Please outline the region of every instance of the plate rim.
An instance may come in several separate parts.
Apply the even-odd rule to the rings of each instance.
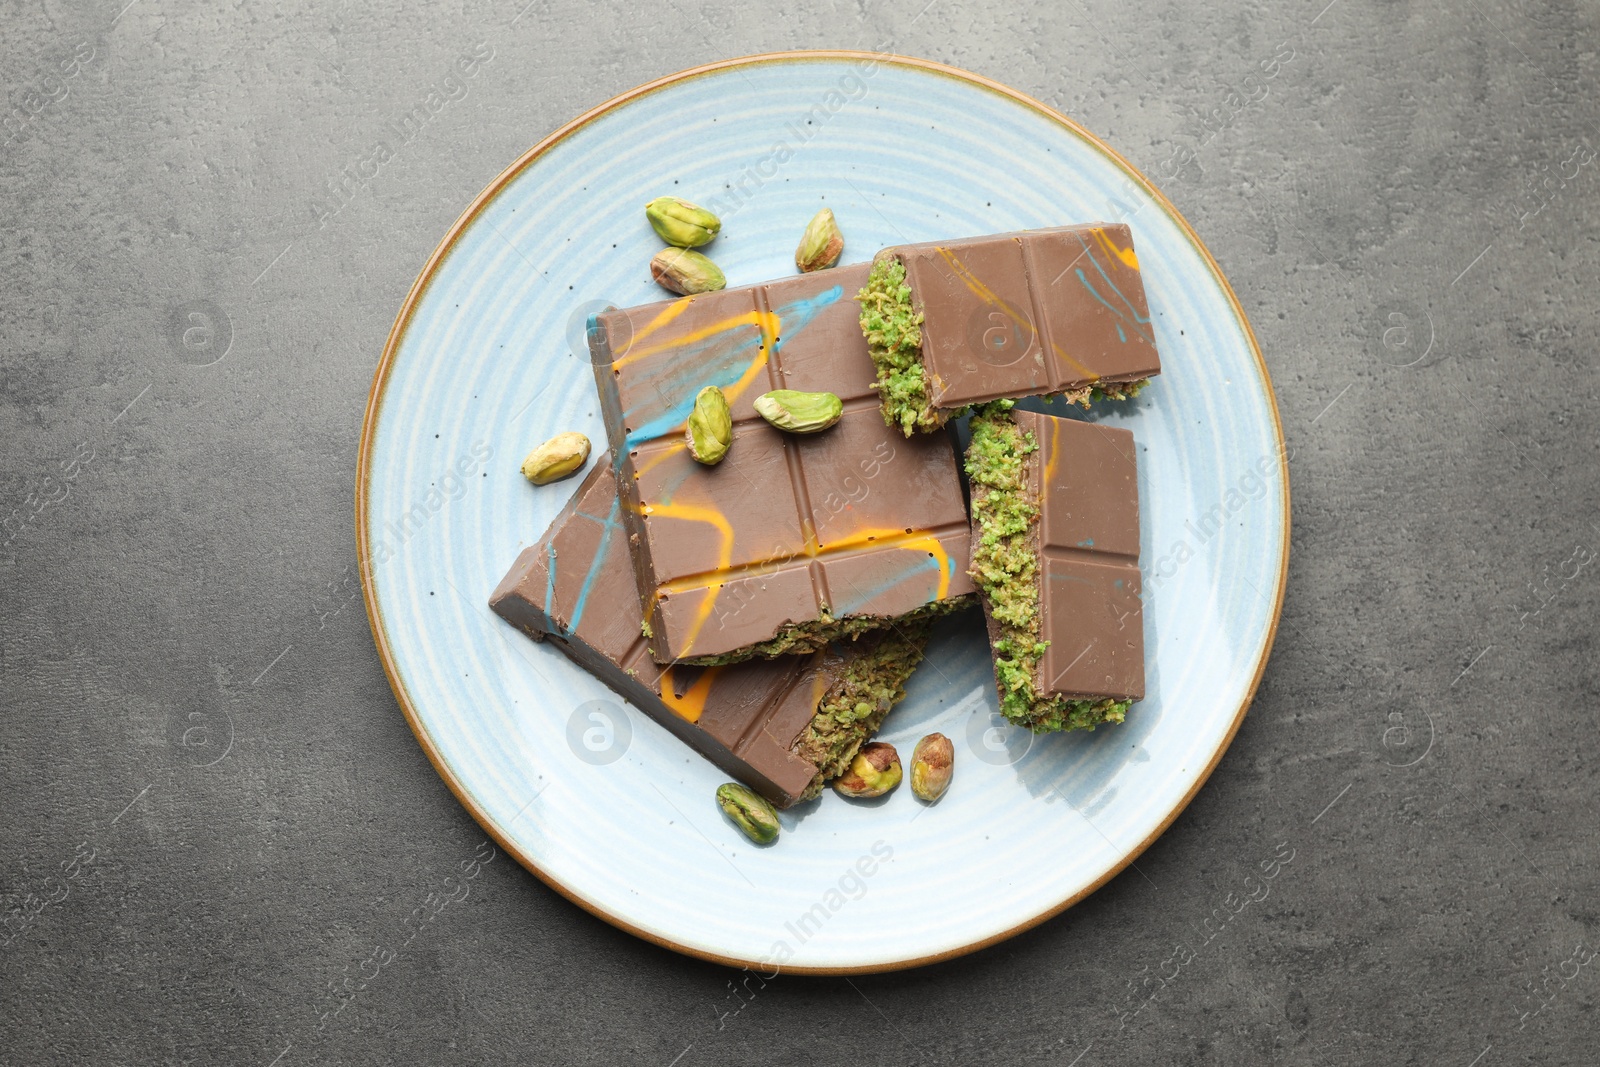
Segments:
[[[1181,212],[1144,174],[1099,137],[1068,116],[1021,91],[977,73],[932,60],[898,54],[859,50],[826,49],[770,52],[713,61],[659,77],[617,95],[571,119],[537,142],[491,181],[455,221],[424,264],[395,317],[370,387],[360,436],[354,501],[358,562],[368,623],[389,685],[411,729],[436,772],[470,815],[501,848],[543,883],[590,914],[641,939],[688,956],[731,967],[762,968],[763,963],[682,944],[639,927],[590,900],[540,867],[536,860],[510,841],[446,764],[412,702],[391,648],[378,601],[369,549],[368,494],[377,427],[389,374],[415,309],[440,266],[465,230],[503,189],[545,153],[583,127],[620,106],[679,83],[731,68],[786,62],[857,60],[884,62],[965,82],[1013,101],[1062,126],[1100,152],[1143,188],[1180,228],[1217,280],[1245,335],[1265,389],[1277,447],[1277,457],[1284,493],[1281,519],[1284,534],[1270,624],[1249,687],[1220,745],[1189,789],[1148,836],[1125,853],[1097,880],[1055,905],[999,933],[937,953],[900,960],[848,966],[792,966],[780,968],[784,973],[834,976],[898,971],[957,958],[1008,940],[1061,914],[1121,873],[1171,826],[1207,781],[1230,746],[1254,698],[1274,645],[1286,590],[1290,541],[1290,489],[1286,443],[1272,380],[1250,322],[1220,265]]]

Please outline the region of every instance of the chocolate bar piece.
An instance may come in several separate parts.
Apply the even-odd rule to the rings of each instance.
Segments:
[[[589,472],[573,498],[539,543],[523,551],[491,596],[491,609],[538,641],[548,638],[570,657],[722,769],[782,807],[819,794],[825,781],[840,774],[904,692],[904,683],[924,652],[928,623],[914,623],[867,636],[845,648],[719,667],[659,666],[650,658],[640,631],[639,600],[627,556],[615,476],[604,459]]]
[[[864,264],[602,314],[590,325],[590,344],[621,493],[621,519],[629,531],[651,652],[659,662],[713,663],[816,650],[835,640],[882,627],[889,620],[941,613],[966,604],[968,528],[955,455],[945,434],[906,440],[883,424],[871,386],[873,369],[850,295],[865,283],[868,266]],[[751,405],[759,395],[779,388],[837,394],[845,404],[841,422],[822,433],[786,434],[763,421]],[[685,447],[684,424],[698,391],[711,384],[722,388],[734,412],[732,443],[725,459],[712,468],[693,461]]]
[[[1104,722],[1122,722],[1130,703],[1144,696],[1144,678],[1138,500],[1134,438],[1127,430],[1013,409],[1005,400],[981,407],[973,416],[966,466],[972,484],[973,574],[983,601],[993,653],[1001,711],[1010,720],[1039,732],[1093,727]]]
[[[861,326],[870,343],[885,420],[906,434],[935,429],[970,405],[997,399],[1060,393],[1086,408],[1093,397],[1121,399],[1135,395],[1160,368],[1153,328],[1130,231],[1126,225],[1102,223],[892,247],[877,253],[867,285],[858,296]]]

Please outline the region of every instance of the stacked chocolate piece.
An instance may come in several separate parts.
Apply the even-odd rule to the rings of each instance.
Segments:
[[[1134,446],[1129,432],[1011,408],[1012,398],[1063,393],[1076,400],[1129,397],[1160,367],[1128,229],[1093,225],[886,249],[873,262],[601,314],[591,322],[590,345],[611,449],[540,542],[525,550],[490,599],[494,610],[536,639],[548,639],[723,769],[782,807],[814,795],[843,769],[901,695],[934,617],[983,601],[1004,713],[1036,730],[1059,730],[1118,720],[1143,691]],[[787,433],[759,417],[751,401],[772,389],[835,394],[843,404],[838,423],[818,434]],[[695,461],[685,439],[685,422],[705,387],[720,388],[732,413],[731,444],[714,467]],[[969,506],[946,420],[973,407]]]
[[[905,440],[881,419],[854,295],[867,279],[863,264],[604,314],[590,342],[623,505],[652,653],[658,660],[718,663],[816,648],[896,619],[921,617],[957,608],[973,589],[966,571],[968,525],[955,458],[943,436]],[[844,414],[834,427],[816,435],[787,434],[763,421],[750,402],[777,389],[832,393],[843,401]],[[732,443],[721,463],[706,467],[689,456],[682,427],[697,394],[708,385],[720,388],[733,411]]]
[[[905,680],[921,657],[929,624],[913,622],[875,631],[850,644],[724,666],[700,667],[679,663],[657,664],[641,632],[638,590],[628,563],[628,537],[621,525],[617,481],[607,458],[592,468],[570,502],[538,544],[524,550],[490,598],[493,610],[537,640],[549,639],[567,655],[728,773],[783,807],[819,794],[825,781],[839,774],[902,694]]]

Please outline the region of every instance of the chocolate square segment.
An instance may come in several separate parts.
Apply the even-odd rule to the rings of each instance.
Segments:
[[[1041,510],[1036,528],[1040,561],[1040,637],[1049,642],[1038,669],[1039,692],[1077,699],[1142,699],[1144,692],[1143,628],[1139,561],[1139,515],[1134,437],[1128,430],[1023,411],[1012,411],[1017,424],[1034,435],[1038,450],[1029,456],[1029,472]]]
[[[630,567],[614,473],[604,460],[591,469],[572,500],[539,543],[524,550],[491,596],[491,609],[537,640],[549,639],[566,654],[734,778],[739,779],[782,807],[794,803],[811,783],[819,768],[791,751],[829,689],[842,674],[847,660],[832,651],[755,661],[724,667],[660,666],[650,657],[640,630],[638,594]]]
[[[1130,229],[1124,224],[1096,224],[1025,231],[992,236],[892,247],[878,255],[898,257],[904,264],[914,306],[923,314],[922,360],[933,408],[954,409],[991,400],[1084,390],[1096,384],[1129,383],[1160,373],[1151,318]]]
[[[747,422],[735,426],[734,439],[725,459],[713,468],[699,464],[689,456],[681,433],[641,442],[628,453],[636,497],[647,504],[646,529],[672,531],[672,535],[651,538],[653,565],[659,573],[675,576],[709,574],[721,568],[744,567],[778,556],[796,557],[805,553],[806,539],[796,520],[801,508],[789,470],[790,457],[779,435]],[[755,509],[748,505],[754,495],[764,506]],[[743,520],[735,524],[723,517],[736,514]]]
[[[621,517],[635,547],[632,557],[655,660],[734,660],[758,653],[757,645],[846,619],[870,627],[951,602],[973,591],[966,573],[969,536],[954,452],[944,434],[908,440],[884,425],[873,384],[875,375],[854,299],[870,268],[865,264],[601,314],[589,336],[621,497]],[[845,404],[842,422],[818,434],[789,434],[765,424],[751,403],[773,388],[836,393]],[[710,468],[692,461],[684,445],[684,424],[698,391],[711,384],[723,389],[734,417],[733,444],[722,463]]]

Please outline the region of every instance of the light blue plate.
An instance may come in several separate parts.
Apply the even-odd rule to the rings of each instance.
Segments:
[[[1058,912],[1119,872],[1173,820],[1212,769],[1241,721],[1271,648],[1286,572],[1288,491],[1281,433],[1268,377],[1243,314],[1199,238],[1146,180],[1086,131],[1012,89],[933,63],[849,53],[799,53],[731,61],[671,76],[598,107],[529,151],[470,207],[424,270],[398,319],[374,383],[363,439],[356,511],[367,603],[379,650],[402,709],[446,782],[492,835],[548,884],[606,920],[678,951],[754,967],[837,973],[889,969],[956,955],[1007,937]],[[712,798],[721,774],[552,648],[532,643],[487,611],[486,597],[521,549],[539,538],[578,481],[532,488],[517,468],[530,447],[563,429],[606,440],[582,334],[590,310],[662,299],[646,268],[658,246],[641,206],[667,193],[718,209],[725,227],[709,251],[735,286],[789,275],[800,230],[819,207],[833,207],[846,236],[845,263],[866,260],[883,245],[1098,220],[1128,220],[1134,232],[1165,371],[1135,403],[1099,407],[1092,416],[1131,429],[1139,442],[1148,692],[1122,725],[1088,734],[1034,738],[999,721],[980,620],[972,615],[946,623],[882,735],[908,757],[917,738],[938,729],[956,741],[956,780],[940,804],[925,808],[903,787],[880,803],[850,803],[831,794],[783,816],[784,834],[774,848],[754,848],[723,819]]]

